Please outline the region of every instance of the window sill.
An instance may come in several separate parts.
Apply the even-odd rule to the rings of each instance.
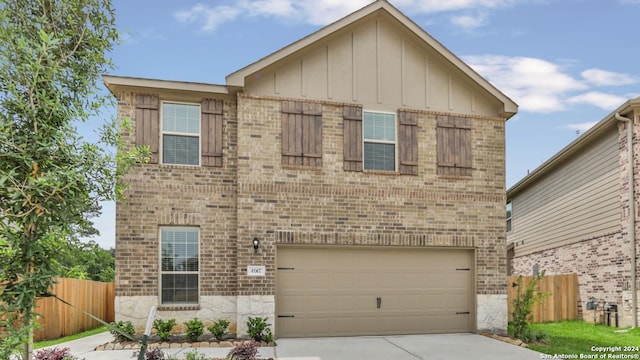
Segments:
[[[170,305],[164,304],[166,305],[159,305],[157,308],[158,311],[185,311],[196,310],[200,310],[201,308],[199,304],[189,305]]]
[[[375,170],[363,170],[363,173],[381,175],[399,176],[401,175],[400,172],[396,171]]]

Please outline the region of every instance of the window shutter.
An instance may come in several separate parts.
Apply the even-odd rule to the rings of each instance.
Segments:
[[[282,137],[282,164],[313,166],[322,166],[322,104],[317,103],[294,101],[282,101],[281,105]]]
[[[322,104],[318,103],[302,103],[302,127],[303,131],[302,142],[302,146],[303,164],[311,166],[322,166]]]
[[[159,128],[160,124],[159,113],[159,99],[157,95],[144,94],[136,95],[136,128],[135,145],[139,146],[144,145],[148,145],[150,150],[150,156],[149,163],[157,164],[159,161]]]
[[[297,101],[282,101],[281,106],[282,138],[282,164],[297,165],[302,165],[302,103]]]
[[[438,175],[471,176],[472,172],[471,133],[471,118],[448,116],[437,116],[437,149]]]
[[[399,132],[398,136],[399,146],[399,159],[400,165],[399,170],[400,174],[417,175],[418,173],[418,152],[417,129],[417,113],[413,112],[401,111],[399,114]]]
[[[223,166],[222,155],[223,127],[223,100],[217,99],[204,99],[201,104],[201,134],[202,138],[201,142],[202,146],[201,152],[202,162],[202,166],[206,166],[219,167]]]
[[[344,171],[363,171],[362,136],[362,108],[355,106],[345,106],[343,110],[343,145]]]

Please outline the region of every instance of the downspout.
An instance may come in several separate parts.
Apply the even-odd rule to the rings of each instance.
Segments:
[[[615,113],[615,118],[619,121],[625,122],[627,125],[627,135],[628,175],[629,191],[628,195],[629,199],[629,234],[630,242],[631,274],[632,310],[632,328],[636,328],[638,325],[637,280],[636,244],[635,229],[635,207],[634,188],[633,145],[633,120],[629,118],[621,116],[619,113]]]

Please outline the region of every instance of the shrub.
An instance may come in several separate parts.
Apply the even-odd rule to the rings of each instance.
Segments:
[[[70,348],[60,348],[54,347],[56,348],[52,348],[44,349],[36,351],[33,357],[33,360],[77,360],[78,358],[70,354]]]
[[[167,359],[167,355],[158,348],[151,348],[153,349],[148,349],[145,353],[145,360],[162,360]],[[137,351],[133,353],[133,358],[137,358],[139,354],[139,351]]]
[[[227,356],[228,360],[256,360],[257,358],[258,347],[258,343],[254,341],[250,341],[248,342],[244,342],[233,347]]]
[[[198,349],[187,352],[186,355],[185,360],[206,360],[206,358],[204,354],[198,352]]]
[[[120,321],[118,322],[112,322],[111,325],[119,330],[123,333],[131,337],[135,336],[135,328],[130,321]],[[114,329],[110,329],[111,334],[114,336],[117,341],[127,341],[131,339],[129,338],[119,332],[115,331]]]
[[[157,335],[159,336],[161,340],[166,341],[170,338],[171,331],[176,324],[175,319],[164,320],[160,319],[156,319],[153,323],[153,327],[156,331]]]
[[[517,287],[517,296],[512,302],[512,323],[510,329],[513,331],[512,336],[526,342],[531,341],[532,335],[536,338],[541,338],[544,336],[539,334],[534,334],[530,331],[529,326],[530,316],[533,305],[550,294],[540,293],[539,288],[539,282],[544,276],[544,270],[540,274],[535,276],[526,286],[523,291],[522,276],[519,276],[516,283],[513,285]]]
[[[213,325],[208,327],[207,329],[212,333],[216,340],[222,340],[227,332],[228,328],[230,324],[228,320],[222,319],[214,323]]]
[[[197,340],[204,332],[204,324],[197,318],[194,319],[186,322],[183,324],[186,325],[187,329],[186,330],[186,338],[190,341],[197,341]]]
[[[248,334],[253,340],[258,341],[264,341],[269,342],[273,341],[272,333],[270,328],[268,328],[272,325],[267,322],[267,318],[256,317],[256,318],[249,317],[247,323],[248,330]]]

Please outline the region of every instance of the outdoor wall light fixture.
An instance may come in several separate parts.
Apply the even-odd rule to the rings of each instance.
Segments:
[[[259,238],[254,238],[253,241],[253,248],[255,253],[257,254],[259,247],[259,243],[260,243],[258,239]]]

